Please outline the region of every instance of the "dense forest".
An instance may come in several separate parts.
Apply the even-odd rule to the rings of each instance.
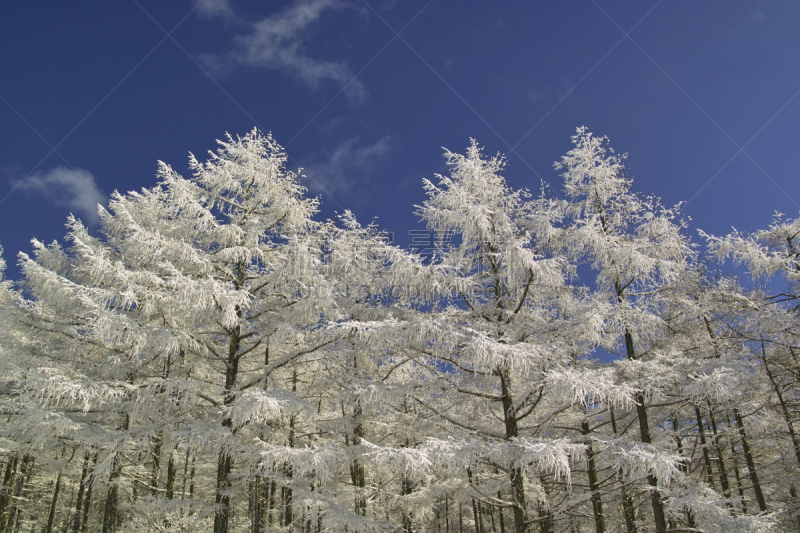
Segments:
[[[604,139],[579,127],[569,152],[554,165],[562,181],[535,193],[508,186],[502,156],[487,157],[474,140],[464,154],[445,152],[449,173],[423,182],[428,199],[415,210],[437,242],[435,254],[421,255],[395,245],[375,224],[361,225],[350,212],[324,221],[275,139],[258,131],[224,140],[203,162],[190,155],[190,179],[161,162],[156,187],[112,196],[108,208],[99,207],[99,227],[92,231],[71,216],[64,244],[33,241],[33,254],[18,254],[21,282],[0,284],[0,533],[167,532],[401,533],[712,532],[800,531],[800,286],[800,222],[777,216],[767,230],[719,237],[692,230],[678,208],[634,192],[621,155]]]

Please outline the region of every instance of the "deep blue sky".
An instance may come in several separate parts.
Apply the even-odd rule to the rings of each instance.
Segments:
[[[16,252],[30,250],[29,238],[62,239],[68,212],[91,221],[90,206],[116,189],[124,191],[155,185],[156,160],[166,161],[185,176],[188,151],[202,157],[226,132],[243,135],[255,126],[272,133],[290,154],[292,167],[304,166],[311,191],[322,196],[323,218],[349,207],[366,223],[374,217],[405,246],[409,230],[421,230],[412,206],[425,200],[420,179],[444,171],[441,146],[462,153],[473,136],[492,154],[499,151],[509,156],[507,178],[513,186],[538,189],[541,177],[558,193],[562,185],[551,164],[571,148],[569,137],[580,124],[609,137],[616,150],[629,153],[627,164],[638,192],[660,196],[668,206],[682,200],[695,228],[722,235],[733,226],[746,231],[766,227],[776,209],[794,218],[800,210],[800,5],[796,0],[731,0],[708,2],[685,0],[561,0],[557,2],[452,0],[311,0],[286,2],[121,0],[113,2],[2,2],[0,13],[0,238],[13,279]]]

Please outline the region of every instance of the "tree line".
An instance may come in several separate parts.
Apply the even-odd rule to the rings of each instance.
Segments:
[[[579,127],[566,154],[556,164],[563,194],[512,189],[504,179],[505,159],[486,156],[474,140],[463,154],[444,152],[450,173],[422,182],[428,199],[415,210],[431,232],[450,236],[429,258],[395,246],[375,224],[361,225],[349,211],[331,220],[318,220],[318,203],[301,184],[301,173],[287,170],[285,152],[272,137],[255,130],[241,138],[228,136],[204,162],[190,155],[190,179],[160,162],[156,187],[112,196],[108,208],[99,207],[99,230],[93,233],[71,216],[64,244],[33,241],[33,255],[19,253],[20,283],[0,280],[0,477],[0,533],[189,531],[397,533],[751,532],[800,530],[799,336],[800,222],[777,215],[768,230],[717,237],[700,232],[708,253],[700,254],[678,207],[665,207],[657,197],[636,194],[621,155],[603,138]],[[743,282],[727,272],[726,261],[742,267]]]

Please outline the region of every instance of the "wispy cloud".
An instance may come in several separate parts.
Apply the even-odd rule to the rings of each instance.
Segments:
[[[337,0],[297,0],[287,8],[257,22],[248,23],[248,31],[234,37],[234,46],[228,53],[204,55],[203,59],[208,67],[217,72],[223,72],[237,66],[243,66],[285,71],[315,89],[323,82],[332,82],[342,87],[347,86],[347,93],[351,98],[362,99],[366,96],[366,89],[358,80],[352,81],[353,75],[346,63],[316,58],[309,53],[306,45],[311,28],[326,14],[346,6]],[[231,16],[232,10],[226,0],[204,0],[210,4],[203,3],[205,15]]]
[[[370,180],[371,175],[377,168],[379,163],[391,150],[391,138],[387,136],[371,144],[361,144],[359,137],[352,137],[342,142],[332,150],[312,157],[313,163],[302,171],[310,178],[308,183],[309,191],[316,194],[325,192],[335,197],[339,194],[353,192],[357,189],[362,189]]]
[[[211,18],[219,17],[228,19],[235,18],[234,12],[228,0],[193,0],[196,10],[199,15]]]
[[[81,217],[87,224],[94,225],[97,221],[97,204],[106,204],[106,195],[99,189],[91,172],[80,169],[73,170],[63,167],[56,167],[44,172],[38,172],[29,176],[25,179],[19,179],[9,178],[12,187],[30,194],[43,197],[46,201],[58,206],[65,207]]]

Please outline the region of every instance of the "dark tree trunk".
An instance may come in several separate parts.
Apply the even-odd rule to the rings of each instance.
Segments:
[[[539,531],[542,533],[553,533],[553,517],[548,507],[542,503],[537,504],[537,510],[539,525]]]
[[[504,510],[501,506],[498,510],[499,517],[500,533],[505,533],[504,513],[503,512]],[[500,492],[498,492],[498,499],[502,501],[502,497]]]
[[[446,529],[446,533],[450,533],[451,529],[450,529],[449,506],[449,499],[447,493],[445,493],[444,507],[445,523]]]
[[[720,442],[721,437],[718,431],[714,414],[709,404],[709,419],[714,437],[714,448],[717,455],[717,461],[720,473],[720,480],[723,493],[726,499],[731,499],[731,494],[730,485],[724,461],[722,449]],[[733,510],[733,504],[728,501],[727,505],[732,512]]]
[[[651,502],[653,510],[656,533],[666,533],[667,527],[666,518],[663,504],[658,488],[658,482],[656,476],[651,474],[646,478],[650,486]],[[652,443],[649,427],[649,423],[644,394],[640,390],[636,395],[636,408],[640,431],[640,438],[641,442],[648,444]],[[624,334],[627,356],[631,361],[636,359],[633,340],[630,332],[626,327]],[[622,298],[619,286],[618,288],[618,298]]]
[[[72,533],[80,533],[83,501],[86,490],[88,470],[88,466],[91,453],[87,452],[85,454],[78,491],[77,500],[75,504],[75,510],[72,523]]]
[[[190,472],[189,499],[192,500],[195,492],[195,476],[196,468],[195,464],[196,460],[196,454],[192,458],[192,464]]]
[[[472,505],[473,515],[475,526],[475,533],[481,533],[479,513],[476,500],[472,497],[471,503]],[[471,485],[474,485],[474,482],[472,474],[471,468],[467,467],[468,480]]]
[[[118,453],[115,452],[111,473],[109,477],[109,485],[104,507],[102,533],[112,533],[116,530],[117,522],[117,512],[119,493],[119,489],[118,485],[122,470],[121,459]]]
[[[760,484],[757,474],[754,459],[748,441],[742,418],[738,408],[734,408],[734,415],[737,425],[749,473],[760,511],[765,513],[767,506]]]
[[[93,477],[88,483],[86,491],[86,495],[83,503],[83,507],[81,521],[81,533],[86,533],[88,529],[88,522],[91,500],[93,489],[94,481]],[[93,466],[96,465],[98,456],[96,453],[93,457]]]
[[[284,519],[283,526],[287,528],[291,531],[293,519],[293,489],[288,486],[283,488],[283,497],[284,505],[283,509],[284,515]],[[288,444],[290,448],[294,448],[295,444],[295,438],[296,416],[292,415],[290,418],[289,431],[289,440]],[[284,464],[284,473],[287,479],[293,478],[293,468],[291,464]],[[297,388],[297,372],[295,368],[292,377],[292,392],[296,392]]]
[[[800,442],[797,435],[792,421],[787,403],[784,397],[782,388],[769,366],[767,360],[765,344],[762,336],[761,343],[761,348],[762,360],[767,375],[777,396],[785,422],[787,426],[792,443],[796,459],[800,466]]]
[[[63,466],[58,472],[50,507],[48,516],[48,520],[43,532],[46,533],[52,533],[56,510],[61,487],[63,472]]]
[[[171,449],[168,460],[167,471],[167,478],[165,487],[166,497],[169,501],[174,499],[174,492],[176,476],[175,453],[176,449]]]
[[[527,533],[528,529],[527,503],[526,501],[524,472],[522,466],[512,466],[509,471],[512,492],[513,510],[515,525],[515,533]],[[499,368],[496,372],[500,380],[506,441],[518,437],[517,413],[513,404],[510,377],[506,368]]]
[[[409,476],[403,475],[401,486],[401,496],[407,496],[412,494],[414,486]],[[403,533],[413,533],[414,530],[410,512],[403,510]],[[408,445],[408,441],[406,441],[406,445]]]
[[[13,485],[14,487],[19,460],[19,456],[15,455],[10,458],[6,464],[5,472],[3,482],[3,489],[0,495],[0,532],[5,532],[12,503]]]
[[[354,502],[354,510],[357,515],[366,517],[367,505],[365,490],[366,484],[366,470],[360,459],[356,456],[351,465],[351,481],[355,491]],[[363,407],[360,400],[356,399],[353,411],[353,429],[351,437],[352,446],[356,447],[360,447],[364,436],[363,413]],[[353,359],[353,376],[359,379],[361,370],[359,367],[358,354],[354,352]],[[356,449],[355,453],[358,454],[360,450]]]
[[[277,484],[273,479],[270,483],[270,494],[268,502],[268,526],[272,527],[274,520],[274,514],[276,500]]]
[[[699,406],[694,406],[700,440],[704,462],[706,478],[706,482],[711,488],[716,490],[713,474],[713,470],[708,447],[703,420]]]
[[[679,430],[679,423],[677,418],[673,417],[671,421],[672,424],[679,456],[685,459],[685,456],[682,441],[682,437]],[[687,524],[692,529],[697,528],[692,510],[688,509],[686,510]],[[685,474],[689,474],[689,465],[686,460],[681,462],[680,471]],[[674,527],[670,528],[674,530]]]
[[[366,470],[359,458],[355,458],[351,465],[351,481],[355,491],[354,502],[354,510],[357,515],[366,517],[367,505],[365,490],[366,484]],[[352,446],[359,446],[364,435],[363,424],[362,409],[360,403],[357,403],[354,412],[354,421],[355,425],[352,436]]]
[[[161,451],[163,443],[163,432],[159,431],[157,434],[152,436],[151,441],[151,448],[150,452],[152,459],[152,464],[150,484],[150,492],[153,497],[158,497],[158,488],[160,473],[160,467]]]
[[[19,527],[19,523],[21,516],[21,510],[15,502],[20,501],[23,494],[25,484],[28,476],[33,466],[34,458],[26,453],[23,457],[19,473],[14,482],[13,490],[9,504],[9,510],[8,519],[5,531],[14,531]]]
[[[734,441],[731,438],[730,444],[734,468],[734,472],[739,496],[743,514],[747,515],[747,506],[745,496],[744,488],[740,474],[738,455]],[[732,427],[731,420],[726,412],[726,421],[729,427]]]
[[[217,469],[215,497],[215,503],[217,507],[215,515],[213,533],[228,533],[229,529],[231,474],[233,460],[224,446],[219,450]],[[238,324],[228,332],[228,351],[226,363],[226,372],[223,404],[226,408],[232,405],[236,397],[235,390],[238,372],[241,328]],[[237,290],[244,287],[244,264],[240,262],[236,268],[237,279],[234,286]],[[222,425],[233,433],[231,417],[227,416],[223,420]],[[241,310],[237,305],[236,312],[237,317],[241,318]]]
[[[587,452],[588,466],[587,471],[591,496],[590,497],[592,504],[596,533],[605,533],[606,529],[605,520],[602,501],[595,462],[595,456],[592,447],[591,441],[587,439]],[[581,426],[581,431],[583,435],[587,436],[590,432],[588,421],[584,420]]]
[[[627,533],[637,533],[637,530],[635,518],[635,511],[632,499],[627,490],[627,481],[621,468],[617,473],[617,475],[620,485],[623,510],[623,514],[626,526]],[[618,430],[614,411],[611,407],[610,412],[613,434],[618,435]]]

